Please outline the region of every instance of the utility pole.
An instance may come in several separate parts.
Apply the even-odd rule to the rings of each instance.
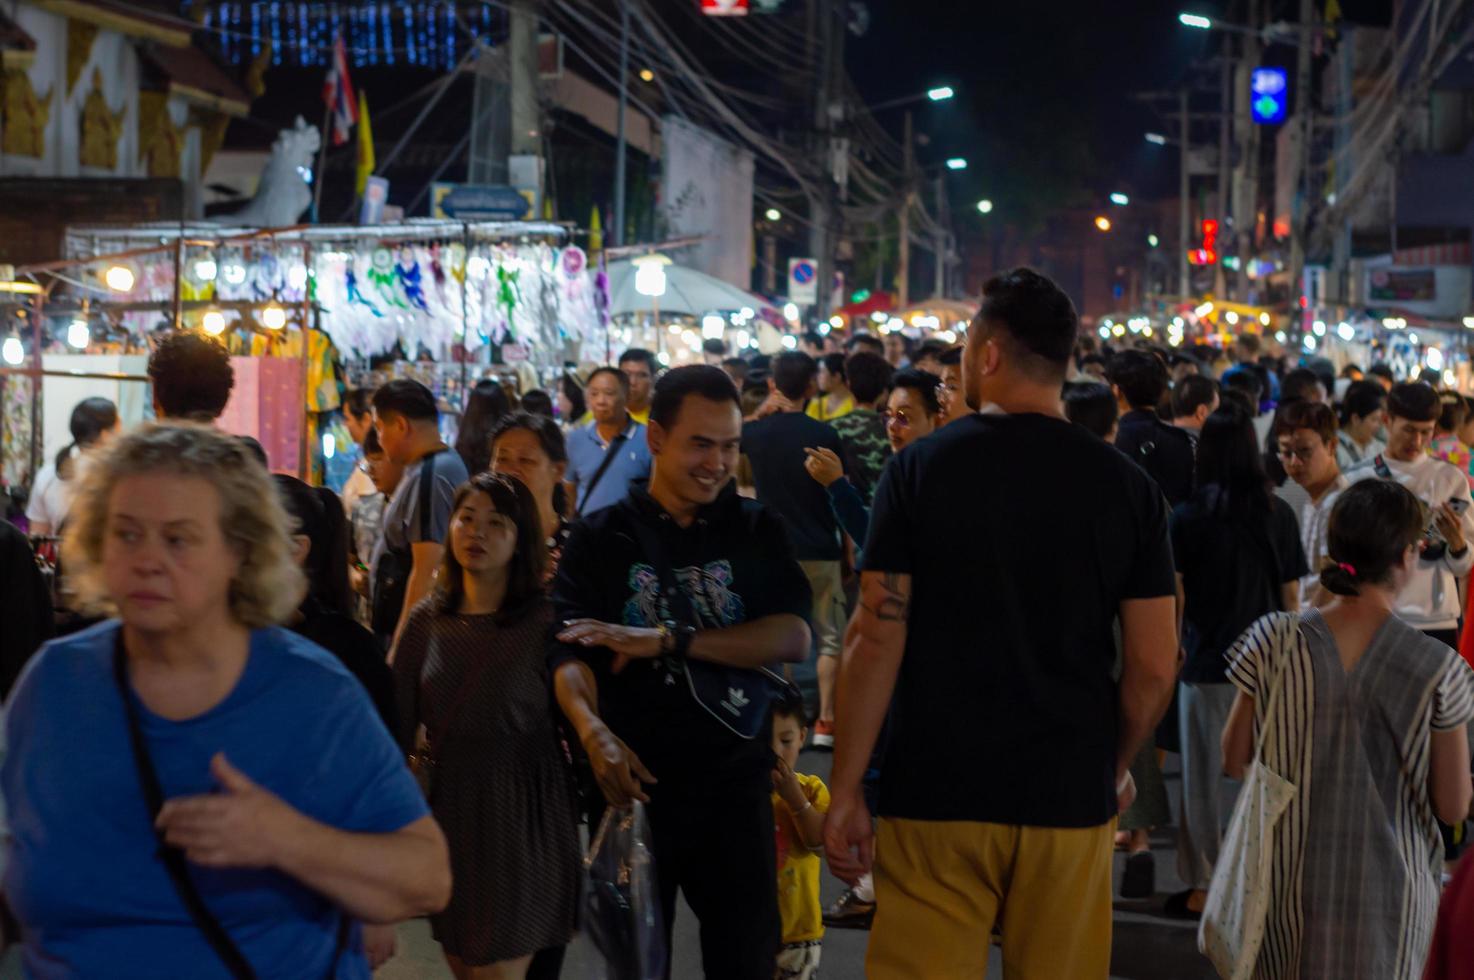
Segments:
[[[838,211],[835,174],[839,147],[834,135],[834,114],[830,111],[838,93],[836,81],[843,64],[844,28],[838,17],[842,8],[836,0],[809,0],[810,52],[816,75],[814,105],[815,133],[812,149],[820,164],[818,186],[809,203],[811,212],[810,249],[816,261],[818,286],[814,313],[817,319],[825,319],[829,312],[835,269],[835,235]]]
[[[910,253],[910,218],[913,201],[915,178],[913,115],[909,108],[905,114],[903,132],[903,180],[902,197],[898,217],[898,247],[897,288],[898,308],[903,309],[909,305]]]
[[[935,234],[935,249],[934,294],[937,298],[944,298],[946,293],[948,237],[947,226],[947,207],[945,191],[945,176],[939,174],[935,181],[938,229]]]
[[[1225,33],[1220,54],[1220,92],[1219,153],[1217,181],[1217,215],[1221,240],[1227,243],[1229,229],[1230,147],[1233,65],[1232,55],[1233,43],[1231,36]],[[1221,260],[1228,249],[1223,248],[1215,268],[1214,294],[1219,300],[1227,297],[1227,272]]]
[[[630,33],[630,17],[629,0],[619,0],[621,27],[618,79],[617,136],[611,239],[614,246],[624,245],[626,195],[626,162],[627,150],[626,117],[628,94],[628,68]]]
[[[1300,143],[1298,149],[1298,175],[1300,187],[1292,209],[1290,276],[1292,312],[1301,312],[1299,302],[1304,296],[1304,276],[1310,208],[1311,165],[1314,105],[1311,89],[1312,49],[1315,8],[1314,0],[1300,0],[1299,7],[1298,41],[1295,96],[1297,107],[1297,124],[1300,130]]]
[[[1343,209],[1339,227],[1336,232],[1333,249],[1332,270],[1328,291],[1333,291],[1332,299],[1342,306],[1350,303],[1349,269],[1352,247],[1351,213],[1341,204],[1352,168],[1351,159],[1351,117],[1353,110],[1354,58],[1353,27],[1342,21],[1336,56],[1338,73],[1337,80],[1335,151],[1333,166],[1337,208]]]
[[[1190,210],[1190,130],[1191,122],[1189,109],[1190,93],[1186,83],[1179,93],[1180,137],[1179,216],[1179,247],[1178,251],[1179,271],[1179,290],[1183,303],[1191,299],[1190,267],[1188,257],[1190,230],[1189,214]]]

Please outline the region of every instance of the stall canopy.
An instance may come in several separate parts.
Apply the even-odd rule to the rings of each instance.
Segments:
[[[841,307],[834,311],[836,315],[852,318],[869,316],[874,313],[885,313],[893,309],[895,304],[895,298],[893,294],[882,291],[873,293],[864,300]]]
[[[763,298],[715,277],[691,268],[675,264],[663,264],[664,292],[657,296],[642,293],[637,286],[637,267],[640,257],[612,262],[608,266],[609,300],[608,315],[613,316],[642,314],[657,308],[663,314],[684,314],[699,316],[708,313],[740,311],[745,308],[758,313],[771,305]]]

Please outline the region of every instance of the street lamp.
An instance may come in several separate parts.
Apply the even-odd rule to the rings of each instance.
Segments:
[[[954,97],[955,93],[954,89],[949,86],[940,86],[927,91],[926,95],[929,100],[936,102],[945,101]]]
[[[1183,26],[1195,29],[1208,30],[1214,26],[1213,20],[1206,16],[1187,12],[1179,13],[1179,21]]]
[[[1164,146],[1169,142],[1168,137],[1163,134],[1154,132],[1147,132],[1145,136],[1146,141],[1155,145]]]
[[[988,199],[984,199],[977,202],[976,209],[982,214],[988,214],[992,212],[994,206],[992,201]]]
[[[946,159],[946,166],[949,170],[958,171],[964,170],[968,167],[968,162],[965,158],[957,157]]]
[[[1119,206],[1127,206],[1129,203],[1129,198],[1126,194],[1119,192],[1114,192],[1109,195],[1109,199],[1112,204]]]
[[[1161,242],[1156,234],[1149,234],[1147,238],[1149,247],[1153,248],[1157,248]]]
[[[926,100],[934,102],[943,102],[951,99],[957,94],[952,86],[938,86],[917,94],[902,97],[866,106],[872,112]]]
[[[1094,220],[1095,227],[1102,232],[1110,232],[1112,225],[1110,219],[1104,216],[1097,216]]]
[[[781,219],[781,212],[775,208],[770,208],[765,211],[765,216],[768,221],[777,221]]]

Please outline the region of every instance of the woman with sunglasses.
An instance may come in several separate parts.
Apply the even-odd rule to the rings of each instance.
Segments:
[[[891,380],[892,386],[883,416],[889,441],[894,453],[898,453],[916,440],[931,434],[944,423],[940,398],[941,379],[937,375],[919,369],[908,368],[896,371]]]

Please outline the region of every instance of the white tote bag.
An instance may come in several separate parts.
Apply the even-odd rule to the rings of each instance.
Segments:
[[[1280,700],[1287,673],[1283,662],[1292,654],[1281,649],[1281,659],[1256,753],[1237,800],[1215,866],[1200,924],[1198,945],[1224,980],[1247,980],[1253,975],[1266,927],[1270,899],[1274,830],[1297,794],[1297,787],[1264,764],[1265,746],[1282,734],[1274,723],[1276,703]],[[1298,633],[1297,622],[1281,634],[1286,642],[1293,642]]]

